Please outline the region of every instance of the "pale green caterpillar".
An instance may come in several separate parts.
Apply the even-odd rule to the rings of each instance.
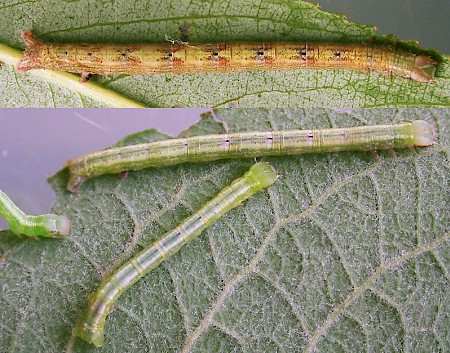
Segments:
[[[417,121],[395,124],[328,129],[255,132],[249,132],[198,136],[178,139],[172,139],[149,143],[112,148],[103,151],[93,152],[66,162],[70,175],[68,186],[68,190],[74,192],[88,179],[104,174],[112,174],[132,170],[139,170],[147,167],[166,166],[186,162],[203,162],[229,158],[242,158],[266,156],[277,156],[316,152],[361,151],[400,148],[417,146],[421,147],[433,145],[434,141],[433,127],[428,122],[421,120]]]
[[[46,214],[34,216],[32,215],[27,215],[16,206],[5,193],[0,190],[0,215],[6,219],[9,225],[11,232],[28,236],[56,237],[59,235],[68,235],[70,230],[70,222],[68,217],[51,214]]]
[[[203,230],[213,224],[228,211],[236,207],[254,194],[272,185],[277,179],[276,171],[268,163],[260,162],[255,164],[241,177],[235,180],[231,184],[220,191],[218,195],[208,202],[194,214],[185,220],[175,228],[167,233],[159,240],[139,253],[119,268],[108,278],[102,282],[96,292],[92,293],[88,299],[88,305],[81,319],[73,329],[72,334],[81,338],[87,342],[92,343],[99,347],[103,345],[104,335],[104,326],[107,316],[120,295],[162,262],[177,252],[183,246],[200,235]]]

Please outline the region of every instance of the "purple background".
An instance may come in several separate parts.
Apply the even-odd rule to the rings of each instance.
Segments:
[[[163,132],[175,136],[200,119],[200,114],[210,110],[206,109],[0,109],[0,188],[25,212],[31,214],[47,213],[54,201],[55,196],[46,179],[62,168],[67,159],[81,155],[85,153],[103,149],[112,145],[129,134],[152,128],[157,128]],[[0,217],[0,230],[8,227],[6,221]]]

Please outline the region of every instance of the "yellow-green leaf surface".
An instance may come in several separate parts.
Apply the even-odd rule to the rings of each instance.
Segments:
[[[36,240],[15,236],[6,231],[0,233],[0,346],[4,352],[341,352],[450,352],[450,272],[449,109],[379,110],[337,112],[324,110],[219,110],[214,113],[225,125],[208,118],[183,133],[188,135],[239,131],[321,127],[339,127],[418,119],[425,119],[434,124],[438,133],[438,144],[430,148],[379,153],[378,159],[369,152],[322,154],[267,158],[281,175],[273,186],[231,211],[199,237],[136,284],[119,299],[106,324],[105,345],[100,349],[71,337],[71,330],[85,307],[87,295],[96,289],[101,280],[140,249],[175,227],[183,219],[194,212],[221,189],[248,169],[254,159],[183,165],[130,172],[124,180],[115,175],[103,176],[87,181],[75,195],[66,191],[67,171],[63,170],[50,180],[58,196],[53,212],[66,214],[72,221],[72,231],[68,238]],[[125,138],[120,145],[168,138],[151,130]]]
[[[128,43],[165,42],[167,36],[174,38],[188,37],[190,42],[273,41],[315,41],[362,42],[370,40],[375,34],[374,27],[350,22],[344,16],[323,12],[314,4],[298,0],[256,1],[229,0],[221,1],[178,1],[164,0],[107,2],[86,0],[67,1],[41,0],[26,2],[7,0],[0,5],[0,42],[13,48],[23,49],[20,36],[24,30],[31,30],[42,40],[51,42]],[[345,70],[294,70],[286,72],[217,73],[180,75],[111,76],[94,78],[94,82],[133,101],[149,107],[311,107],[449,106],[450,102],[450,66],[444,61],[438,70],[436,83],[424,84],[401,78],[392,79],[373,73],[369,75]],[[0,72],[0,107],[77,107],[122,106],[115,99],[99,98],[100,92],[87,92],[74,83],[58,84],[52,79],[17,73],[11,65],[6,64]],[[392,38],[385,38],[385,42],[392,42]]]

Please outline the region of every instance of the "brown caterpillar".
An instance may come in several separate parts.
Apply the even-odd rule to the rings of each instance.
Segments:
[[[82,74],[81,80],[86,82],[91,74],[162,74],[166,73],[175,74],[203,73],[208,72],[238,72],[268,70],[291,70],[300,68],[321,69],[347,69],[365,72],[373,71],[390,77],[395,76],[411,79],[420,82],[432,82],[438,64],[430,57],[407,52],[397,48],[373,44],[303,43],[294,43],[288,42],[267,44],[242,42],[215,44],[190,44],[186,43],[126,45],[104,44],[48,44],[37,41],[31,32],[23,32],[22,38],[26,45],[24,57],[17,65],[17,71],[22,72],[32,69],[48,69],[78,73]]]

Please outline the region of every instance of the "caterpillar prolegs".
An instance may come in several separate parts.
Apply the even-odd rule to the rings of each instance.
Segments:
[[[291,70],[300,68],[315,69],[347,69],[366,72],[373,71],[388,76],[396,76],[411,79],[418,82],[429,82],[433,80],[437,64],[432,58],[405,51],[399,48],[374,44],[308,43],[283,42],[279,43],[256,43],[246,42],[207,44],[176,43],[168,44],[132,44],[128,45],[104,44],[59,44],[43,43],[37,40],[31,32],[23,32],[22,38],[26,45],[24,57],[17,65],[17,70],[23,72],[32,69],[49,69],[83,74],[81,80],[87,81],[90,74],[129,74],[133,75],[144,74],[181,74],[215,72],[239,72],[269,70]]]

